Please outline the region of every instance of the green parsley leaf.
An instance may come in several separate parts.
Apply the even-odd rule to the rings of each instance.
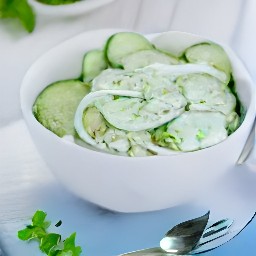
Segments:
[[[200,129],[199,129],[196,135],[196,137],[199,141],[203,140],[206,136],[204,132]]]
[[[57,256],[73,256],[75,255],[71,252],[73,251],[66,251],[68,252],[62,251],[58,253]]]
[[[19,230],[18,233],[18,237],[19,239],[24,241],[27,240],[31,239],[33,231],[31,229],[27,228],[26,228],[22,230]]]
[[[63,252],[67,252],[71,251],[73,253],[72,256],[79,256],[81,254],[82,250],[80,246],[75,246],[75,243],[76,233],[74,233],[69,236],[71,237],[66,238],[66,240],[64,242],[64,247]],[[61,254],[59,254],[62,256],[65,256]]]
[[[82,250],[80,246],[76,246],[75,243],[76,233],[71,234],[65,241],[61,241],[61,235],[54,233],[48,233],[46,229],[50,226],[50,222],[45,220],[47,215],[44,211],[39,210],[35,212],[32,218],[32,225],[29,225],[24,229],[18,231],[18,238],[24,241],[32,239],[37,239],[40,243],[39,247],[42,252],[49,256],[80,256]],[[63,222],[59,221],[56,225],[59,226]]]
[[[35,238],[36,238],[40,239],[46,235],[46,231],[42,228],[40,227],[28,225],[25,229],[18,231],[18,238],[22,240],[29,240]]]
[[[37,226],[45,229],[49,227],[51,223],[52,222],[46,221],[45,220],[45,219],[47,215],[46,213],[40,210],[36,211],[36,212],[32,218],[32,220],[33,226]]]
[[[38,210],[38,212],[37,210],[32,218],[32,222],[34,226],[42,226],[44,222],[47,215],[46,213],[40,210]]]
[[[46,253],[48,255],[50,251],[54,246],[58,245],[58,244],[61,240],[61,236],[58,234],[52,233],[50,233],[46,235],[41,239],[40,247],[41,251]]]

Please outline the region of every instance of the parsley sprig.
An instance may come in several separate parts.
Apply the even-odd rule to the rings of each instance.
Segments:
[[[26,226],[26,228],[18,231],[18,238],[24,241],[32,240],[33,239],[39,241],[39,247],[42,252],[49,256],[80,256],[82,250],[80,246],[76,246],[75,243],[76,233],[71,234],[71,235],[63,241],[60,234],[52,233],[48,233],[47,228],[51,226],[51,222],[47,221],[46,218],[47,214],[41,210],[37,210],[32,218],[32,224]],[[57,222],[60,223],[62,222]]]
[[[36,21],[35,20],[35,14],[33,10],[26,0],[0,0],[0,19],[3,18],[14,18],[19,20],[23,26],[28,32],[32,32],[34,29]]]

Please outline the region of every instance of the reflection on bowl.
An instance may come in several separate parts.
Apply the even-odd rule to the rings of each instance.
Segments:
[[[21,91],[21,100],[22,110],[33,139],[38,149],[54,174],[66,187],[80,197],[106,208],[124,212],[132,212],[158,210],[180,204],[189,199],[194,198],[205,188],[215,180],[220,178],[234,166],[240,154],[253,122],[255,114],[255,94],[253,82],[242,63],[228,47],[222,45],[229,56],[231,61],[238,94],[241,101],[247,110],[244,121],[238,130],[221,143],[207,149],[178,155],[131,158],[106,154],[82,147],[71,142],[61,139],[38,123],[32,113],[32,107],[37,96],[47,85],[56,81],[80,76],[83,54],[91,49],[101,48],[108,37],[119,31],[115,30],[99,30],[84,33],[69,40],[52,49],[35,62],[28,71],[23,81]],[[180,32],[165,32],[167,33],[148,35],[148,37],[157,47],[177,54],[189,46],[208,40],[199,36]]]
[[[44,15],[55,16],[70,16],[81,15],[81,14],[89,12],[100,7],[115,1],[116,0],[83,0],[75,2],[70,4],[60,5],[52,5],[44,4],[35,0],[28,0],[29,2],[35,10],[36,12]]]

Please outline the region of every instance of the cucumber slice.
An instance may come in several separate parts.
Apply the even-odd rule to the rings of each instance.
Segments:
[[[230,74],[232,70],[230,61],[227,55],[222,47],[216,44],[203,43],[201,44],[195,45],[189,48],[185,51],[185,55],[188,61],[192,63],[203,64],[207,64],[212,66],[226,73],[226,74],[230,79]]]
[[[101,50],[92,50],[85,54],[83,61],[83,69],[82,67],[83,73],[83,81],[86,82],[90,82],[104,70],[108,67],[108,65],[104,55],[104,52]]]
[[[175,65],[179,64],[179,60],[175,58],[161,52],[157,50],[143,50],[131,54],[122,58],[121,62],[124,69],[128,71],[131,71],[136,69],[145,67],[152,64],[159,63],[164,64]]]
[[[182,76],[177,79],[177,83],[189,103],[189,110],[212,111],[219,111],[226,115],[232,113],[235,109],[236,105],[236,101],[235,97],[230,90],[226,85],[216,78],[207,74],[191,74]]]
[[[121,32],[111,36],[108,40],[105,47],[105,54],[111,66],[115,68],[123,68],[122,61],[123,57],[127,56],[135,52],[143,50],[149,50],[154,49],[154,47],[146,38],[139,34],[132,32]]]
[[[76,80],[65,80],[63,81],[55,82],[42,91],[40,95],[37,98],[33,106],[33,113],[35,117],[43,126],[51,131],[60,137],[62,137],[65,135],[75,135],[74,122],[74,116],[78,105],[85,95],[89,93],[89,87],[84,83],[80,81]]]

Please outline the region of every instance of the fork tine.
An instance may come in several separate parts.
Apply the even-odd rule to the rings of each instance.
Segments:
[[[233,223],[233,220],[229,219],[225,219],[221,221],[219,221],[208,228],[205,231],[202,236],[202,237],[199,242],[201,244],[208,242],[206,241],[211,241],[219,237],[228,232],[229,229]]]
[[[233,223],[233,220],[229,219],[224,219],[215,223],[205,230],[202,236],[197,245],[191,253],[196,253],[203,252],[204,250],[202,247],[207,244],[208,244],[213,241],[214,241],[219,238],[224,236],[227,234],[229,234],[229,232],[228,232]]]

